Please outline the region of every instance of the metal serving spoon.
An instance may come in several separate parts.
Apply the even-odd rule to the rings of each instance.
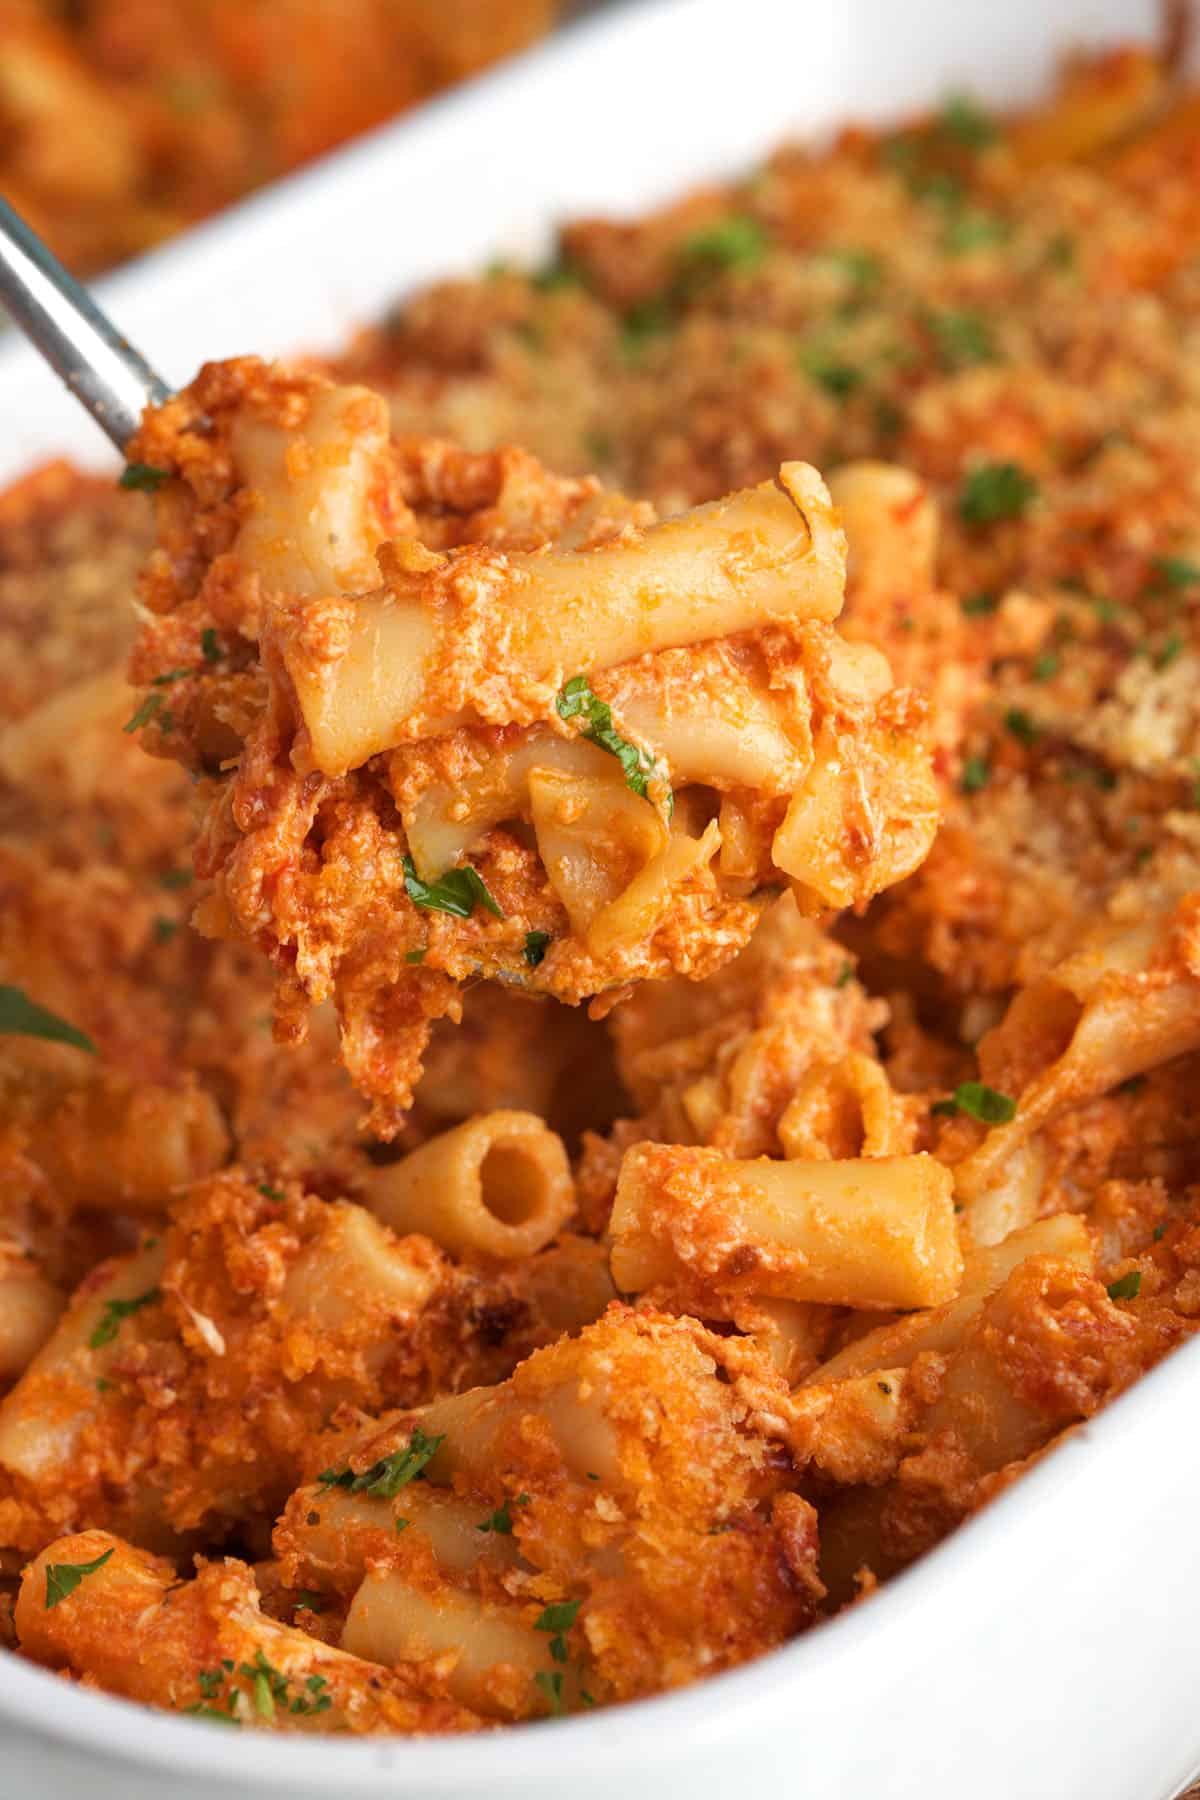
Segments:
[[[122,454],[148,406],[162,405],[172,392],[18,214],[0,197],[0,304]]]

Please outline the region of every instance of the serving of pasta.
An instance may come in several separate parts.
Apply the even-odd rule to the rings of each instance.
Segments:
[[[119,486],[53,463],[0,493],[0,639],[10,671],[0,732],[0,1634],[7,1649],[109,1693],[238,1730],[451,1735],[590,1711],[713,1677],[816,1628],[931,1550],[1200,1326],[1200,1148],[1188,1102],[1200,1065],[1200,398],[1186,353],[1200,315],[1200,107],[1165,55],[1123,49],[1072,60],[1044,107],[998,119],[964,96],[893,132],[850,130],[636,222],[579,221],[539,272],[500,267],[417,295],[326,363],[214,362],[141,425]]]

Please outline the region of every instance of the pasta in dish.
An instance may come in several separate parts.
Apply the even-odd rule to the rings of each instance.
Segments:
[[[9,666],[0,743],[0,1637],[16,1654],[210,1728],[448,1734],[539,1720],[667,1691],[784,1645],[910,1566],[1187,1338],[1200,1322],[1200,1153],[1191,1104],[1200,1063],[1199,409],[1186,349],[1200,310],[1200,111],[1164,57],[1124,48],[1072,62],[1044,108],[998,120],[964,97],[895,132],[850,131],[636,223],[579,222],[545,271],[499,269],[416,296],[323,369],[218,364],[144,425],[120,490],[55,464],[0,494],[0,640]]]
[[[804,464],[785,464],[777,480],[661,523],[590,481],[556,481],[519,452],[469,456],[427,439],[393,446],[378,396],[248,361],[207,367],[194,385],[147,420],[129,449],[135,467],[154,471],[162,536],[141,589],[154,617],[135,650],[133,672],[147,686],[133,723],[160,752],[179,756],[210,786],[199,868],[216,879],[203,927],[239,932],[268,949],[282,972],[284,1031],[303,1030],[302,1005],[336,997],[347,1064],[372,1101],[375,1130],[392,1133],[409,1105],[432,1020],[455,1011],[459,984],[481,974],[574,1003],[674,972],[703,977],[745,944],[767,897],[788,882],[806,911],[858,904],[918,866],[936,830],[937,800],[916,695],[893,689],[884,657],[831,629],[842,602],[844,545],[820,477]]]

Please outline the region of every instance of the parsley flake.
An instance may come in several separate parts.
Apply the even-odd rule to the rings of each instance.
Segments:
[[[118,481],[118,486],[123,489],[133,491],[155,492],[170,478],[169,471],[142,462],[132,462],[127,464]]]
[[[1107,1285],[1108,1296],[1113,1300],[1133,1300],[1139,1295],[1142,1281],[1142,1272],[1134,1268]]]
[[[1007,729],[1024,747],[1030,747],[1040,734],[1040,728],[1028,713],[1022,709],[1013,707],[1005,711],[1004,722]]]
[[[128,1299],[116,1298],[105,1302],[101,1318],[88,1339],[89,1348],[96,1349],[102,1348],[116,1339],[122,1322],[145,1307],[156,1303],[161,1297],[161,1290],[155,1286],[142,1294]]]
[[[76,1027],[34,1001],[19,987],[0,984],[0,1034],[18,1035],[65,1043],[95,1056],[97,1048],[90,1038]]]
[[[159,690],[147,695],[131,717],[122,728],[124,734],[132,734],[153,721],[165,707],[166,695]],[[169,713],[158,721],[163,729],[168,729]]]
[[[507,1498],[489,1517],[476,1526],[477,1531],[484,1534],[491,1533],[508,1536],[513,1535],[513,1523]]]
[[[221,648],[216,630],[211,627],[207,627],[202,630],[200,642],[202,653],[206,661],[213,662],[223,660],[225,653]]]
[[[83,1579],[96,1572],[107,1563],[114,1553],[114,1545],[89,1563],[77,1564],[46,1564],[46,1587],[45,1610],[51,1610],[77,1589]]]
[[[762,224],[754,217],[747,215],[733,215],[715,224],[693,233],[683,241],[679,257],[688,267],[715,270],[746,270],[756,267],[762,260],[768,244],[768,236]]]
[[[575,1622],[581,1602],[576,1600],[549,1604],[534,1623],[535,1630],[552,1634],[549,1647],[552,1659],[563,1664],[568,1660],[568,1654],[565,1634],[571,1629]]]
[[[538,1671],[535,1675],[535,1683],[546,1695],[549,1701],[552,1716],[561,1716],[565,1710],[563,1698],[563,1672],[559,1671]]]
[[[960,491],[958,505],[959,516],[966,525],[984,526],[1021,517],[1040,489],[1037,481],[1012,461],[981,463],[969,472]]]
[[[331,1468],[321,1472],[317,1479],[321,1485],[343,1487],[354,1493],[388,1499],[392,1498],[413,1480],[419,1478],[444,1441],[445,1434],[427,1436],[419,1426],[414,1428],[407,1446],[377,1461],[359,1476],[348,1467],[340,1471]]]
[[[1177,590],[1200,585],[1200,565],[1188,559],[1176,556],[1156,557],[1152,565],[1156,586]]]
[[[990,765],[986,757],[971,755],[964,759],[960,784],[961,791],[966,794],[977,793],[987,786],[991,775]]]
[[[538,967],[544,959],[547,948],[551,941],[551,934],[543,931],[532,930],[526,933],[523,950],[523,958],[529,967]]]
[[[504,918],[503,911],[488,890],[478,871],[468,864],[453,868],[431,883],[424,882],[417,873],[410,854],[402,861],[406,892],[414,904],[427,910],[440,911],[465,920],[471,916],[477,904],[482,905],[497,918]]]
[[[831,264],[847,275],[859,287],[874,287],[882,279],[883,267],[878,257],[870,251],[852,247],[828,249],[816,253],[820,259]]]
[[[530,284],[539,292],[547,293],[570,289],[584,288],[588,285],[585,271],[569,258],[560,257],[530,276]]]
[[[852,364],[814,348],[802,348],[799,354],[799,363],[803,372],[835,399],[845,399],[861,385],[863,378],[863,371]]]
[[[949,221],[942,240],[943,246],[949,254],[958,255],[980,248],[991,247],[1007,241],[1011,231],[1006,221],[996,215],[981,211],[968,210]]]
[[[977,313],[966,311],[949,311],[929,315],[928,324],[940,359],[946,369],[953,370],[997,360],[997,354],[987,320]]]
[[[308,1590],[300,1590],[297,1595],[296,1602],[296,1609],[304,1609],[318,1615],[324,1611],[325,1602],[321,1594]]]
[[[981,616],[994,613],[999,605],[999,595],[991,591],[981,591],[969,596],[963,597],[960,603],[962,612],[968,616]]]
[[[1012,1098],[978,1081],[969,1081],[959,1085],[952,1096],[936,1103],[932,1110],[938,1114],[949,1115],[962,1111],[980,1122],[991,1125],[1008,1123],[1016,1116],[1017,1102]]]
[[[972,96],[961,93],[952,93],[944,102],[937,121],[939,131],[966,149],[974,151],[984,149],[997,141],[999,132],[995,122]]]
[[[658,297],[637,303],[626,313],[621,325],[618,345],[622,358],[628,363],[635,364],[640,361],[647,344],[657,337],[664,335],[671,329],[672,315],[665,301]]]
[[[564,723],[580,717],[584,722],[581,736],[616,757],[622,768],[627,786],[640,797],[649,798],[649,784],[652,779],[662,779],[658,768],[638,746],[621,737],[614,728],[610,706],[594,694],[586,677],[580,674],[566,681],[556,698],[556,710]]]
[[[845,961],[842,965],[834,982],[835,989],[840,989],[846,986],[852,978],[854,973],[853,964],[849,961]]]

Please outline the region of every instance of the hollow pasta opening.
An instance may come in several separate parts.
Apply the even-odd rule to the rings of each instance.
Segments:
[[[480,1190],[483,1203],[488,1212],[505,1226],[518,1227],[527,1223],[541,1211],[544,1199],[544,1177],[537,1163],[519,1141],[508,1143],[501,1141],[490,1146],[480,1167]]]

